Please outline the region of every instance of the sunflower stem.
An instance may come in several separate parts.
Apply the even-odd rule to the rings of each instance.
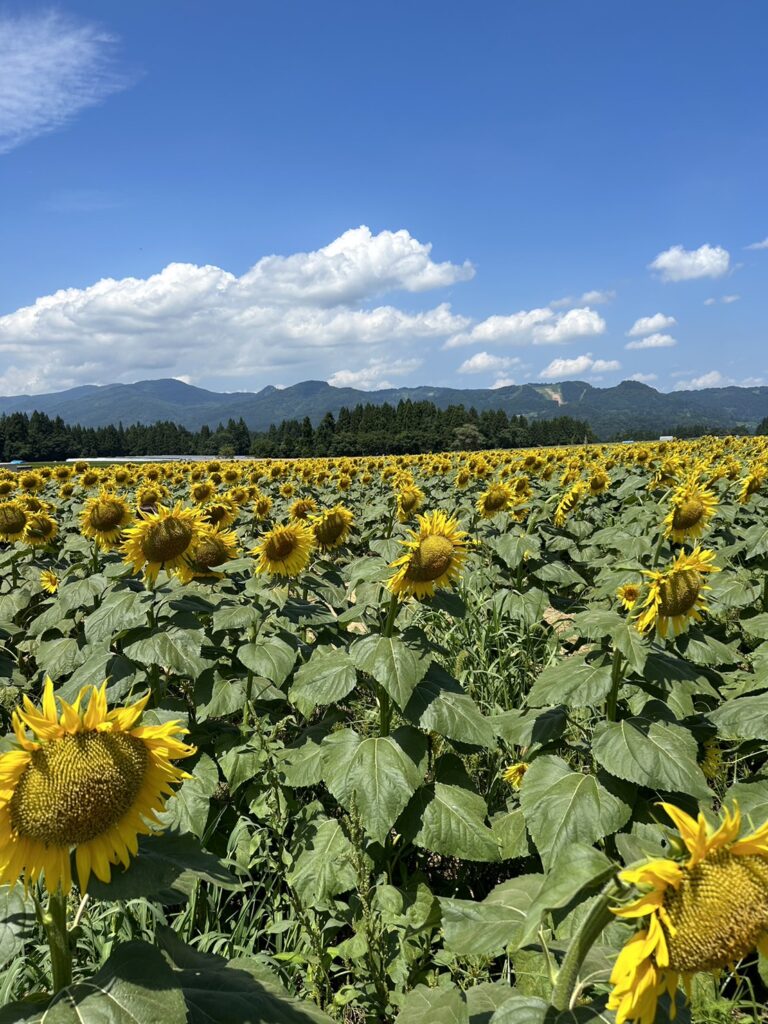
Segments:
[[[615,918],[610,909],[619,891],[614,881],[604,891],[597,900],[583,922],[580,929],[572,941],[560,967],[551,997],[551,1005],[558,1011],[570,1010],[577,988],[579,971],[588,953],[603,930]]]
[[[43,916],[42,921],[45,929],[51,956],[52,986],[54,996],[72,983],[72,948],[67,925],[67,898],[60,889],[50,894],[47,910]]]
[[[616,720],[618,692],[624,677],[622,653],[616,648],[613,653],[611,689],[606,700],[606,718],[610,723]]]

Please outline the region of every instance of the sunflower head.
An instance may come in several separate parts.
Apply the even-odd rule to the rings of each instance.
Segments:
[[[642,586],[637,583],[630,582],[617,587],[616,595],[625,610],[630,611],[634,608],[642,593]]]
[[[400,522],[406,522],[414,515],[423,504],[425,496],[423,492],[419,487],[412,483],[406,483],[402,485],[397,493],[397,517]]]
[[[420,598],[433,596],[437,588],[451,587],[460,576],[467,551],[467,534],[459,528],[458,521],[437,510],[418,517],[418,531],[410,530],[411,539],[404,542],[406,553],[390,565],[394,572],[387,582],[388,589],[398,597],[403,598],[410,595]]]
[[[130,523],[132,519],[131,511],[126,501],[118,495],[103,491],[99,495],[88,499],[80,513],[80,527],[83,535],[95,540],[102,549],[114,548],[120,541],[124,530]]]
[[[311,523],[316,544],[323,551],[328,551],[340,547],[346,540],[351,530],[354,519],[353,513],[343,505],[339,504],[317,516],[312,518]]]
[[[50,594],[54,594],[57,592],[59,585],[59,579],[56,573],[51,570],[43,570],[40,574],[40,583],[41,589]]]
[[[516,492],[511,486],[505,483],[496,482],[491,484],[478,498],[476,507],[482,518],[489,519],[504,511],[516,501]]]
[[[713,563],[715,552],[696,547],[690,554],[682,550],[665,571],[645,571],[648,582],[648,593],[637,614],[636,625],[639,632],[649,632],[656,629],[661,637],[666,637],[670,631],[674,637],[686,629],[690,621],[700,621],[706,609],[704,593],[711,588],[705,583],[706,574],[721,571]]]
[[[530,765],[524,762],[519,762],[510,765],[502,771],[502,779],[509,784],[514,790],[519,790],[525,775]]]
[[[222,574],[213,571],[212,567],[217,566],[238,557],[238,548],[237,537],[235,532],[204,525],[190,547],[186,559],[178,566],[177,573],[182,582],[188,582],[194,578],[221,578]]]
[[[27,522],[27,513],[19,501],[0,502],[0,539],[7,541],[14,541],[19,539],[22,535]]]
[[[255,500],[253,506],[254,517],[259,520],[263,520],[269,518],[271,514],[273,501],[271,497],[261,494]]]
[[[190,550],[203,528],[200,510],[185,508],[179,502],[172,508],[160,505],[156,512],[142,513],[139,522],[125,531],[125,540],[121,547],[125,562],[132,564],[134,573],[144,572],[145,578],[150,585],[154,584],[160,569],[164,567],[169,572],[175,572],[183,565]]]
[[[105,682],[101,687],[84,687],[73,704],[54,697],[52,680],[46,678],[41,708],[37,708],[27,697],[12,716],[17,748],[0,754],[0,881],[12,885],[22,877],[26,886],[43,875],[46,888],[53,893],[60,887],[66,893],[71,887],[70,854],[74,849],[80,889],[85,892],[92,871],[103,882],[110,882],[111,866],[121,862],[125,867],[136,853],[138,834],[149,833],[173,786],[189,776],[171,764],[172,760],[190,756],[195,750],[178,739],[186,732],[176,720],[157,727],[138,725],[148,696],[133,705],[108,711]]]
[[[58,532],[58,526],[55,520],[46,512],[33,512],[28,514],[21,540],[25,544],[31,547],[45,547],[54,540]]]
[[[257,559],[256,572],[287,577],[297,576],[308,564],[314,543],[314,535],[309,525],[302,521],[296,521],[291,523],[274,527],[264,535],[258,545],[253,549],[252,554]]]
[[[296,520],[308,520],[317,510],[317,503],[313,497],[305,497],[303,498],[298,498],[291,506],[289,514],[291,519]]]
[[[671,499],[671,508],[664,521],[666,536],[677,543],[698,538],[704,534],[717,507],[717,496],[710,490],[693,481],[680,485],[674,492]]]
[[[202,519],[211,526],[225,528],[230,526],[237,520],[238,514],[238,508],[232,501],[227,498],[220,498],[220,499],[208,502],[202,509]]]

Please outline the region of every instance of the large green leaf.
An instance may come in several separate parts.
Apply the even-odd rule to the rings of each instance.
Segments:
[[[277,686],[281,686],[290,673],[296,661],[297,653],[293,647],[277,636],[267,636],[242,646],[237,650],[237,657],[244,666],[258,676],[266,678]]]
[[[496,734],[491,722],[485,718],[477,705],[458,682],[436,664],[432,664],[423,680],[417,685],[404,711],[404,716],[427,732],[435,732],[447,738],[468,744],[492,748],[496,747]]]
[[[697,762],[698,743],[687,729],[671,723],[633,718],[617,722],[605,722],[598,724],[593,735],[592,755],[606,770],[617,777],[636,784],[668,792],[681,792],[704,800],[711,795],[704,775]]]
[[[147,625],[147,616],[152,603],[152,594],[127,590],[119,590],[108,594],[96,609],[88,615],[85,621],[85,632],[87,640],[91,642],[106,640],[110,641],[133,628]]]
[[[62,637],[36,644],[34,655],[39,667],[54,680],[71,673],[82,660],[82,652],[75,638]]]
[[[36,930],[35,906],[31,898],[26,898],[20,885],[12,888],[3,884],[0,888],[0,968],[23,950],[24,943],[34,939]]]
[[[172,670],[179,674],[195,678],[211,664],[200,656],[203,634],[201,630],[187,629],[171,626],[159,631],[154,631],[148,636],[125,647],[124,654],[142,666],[156,665],[165,670]]]
[[[486,898],[479,902],[462,899],[440,898],[444,935],[446,948],[453,954],[471,956],[495,956],[508,947],[515,947],[525,925],[527,915],[532,902],[541,887],[543,875],[529,874],[519,876],[496,886]]]
[[[328,819],[317,824],[311,836],[287,876],[288,882],[296,891],[303,904],[309,906],[354,888],[358,883],[357,874],[352,862],[354,847],[346,835],[340,822],[334,819]]]
[[[372,838],[382,843],[425,775],[427,754],[427,738],[411,727],[405,725],[388,736],[367,738],[349,742],[345,746],[335,745],[332,756],[326,756],[324,779],[334,797],[348,810],[356,809],[366,830]]]
[[[211,797],[219,784],[219,775],[215,764],[208,754],[202,754],[191,771],[192,778],[185,781],[168,802],[165,811],[159,816],[163,826],[183,832],[190,832],[199,837],[204,833],[208,817]]]
[[[299,667],[295,674],[289,693],[290,699],[304,715],[309,715],[316,706],[332,704],[342,699],[354,688],[356,681],[356,669],[348,654],[343,648],[333,649],[317,648],[307,662]]]
[[[574,657],[545,669],[536,680],[527,699],[527,703],[534,707],[560,704],[573,707],[594,706],[603,703],[611,689],[612,677],[610,662],[601,656],[588,658]]]
[[[430,988],[424,985],[420,985],[408,993],[394,1024],[448,1024],[469,1024],[469,1011],[464,994],[456,987],[446,987]]]
[[[563,849],[575,842],[591,844],[621,828],[629,818],[631,811],[630,799],[607,789],[595,775],[572,771],[561,758],[549,754],[537,758],[526,772],[520,791],[520,798],[528,829],[545,866],[549,867],[555,862]]]
[[[372,676],[386,691],[400,708],[405,708],[415,688],[427,671],[431,659],[416,643],[408,643],[398,637],[385,637],[373,634],[357,641],[350,649],[350,655],[356,667]]]
[[[726,739],[751,740],[768,740],[768,692],[757,695],[741,697],[725,702],[709,713],[708,717],[716,727],[720,736]]]
[[[489,1024],[549,1024],[551,1018],[549,1014],[549,1005],[543,1000],[535,996],[513,994],[492,1016]]]

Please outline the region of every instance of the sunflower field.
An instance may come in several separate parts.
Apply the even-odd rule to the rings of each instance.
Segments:
[[[0,1024],[556,1024],[768,1021],[768,440],[741,438],[358,459],[173,462],[96,466],[83,462],[0,473]]]

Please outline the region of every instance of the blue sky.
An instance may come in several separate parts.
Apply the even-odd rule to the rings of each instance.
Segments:
[[[79,384],[174,376],[217,390],[250,390],[312,378],[367,388],[404,384],[485,387],[515,382],[584,378],[605,387],[631,376],[668,389],[768,382],[766,303],[768,268],[768,134],[764,45],[768,16],[764,1],[680,0],[629,5],[611,0],[506,0],[502,2],[238,2],[70,2],[54,6],[0,2],[0,186],[4,261],[0,284],[0,394],[57,390]]]

